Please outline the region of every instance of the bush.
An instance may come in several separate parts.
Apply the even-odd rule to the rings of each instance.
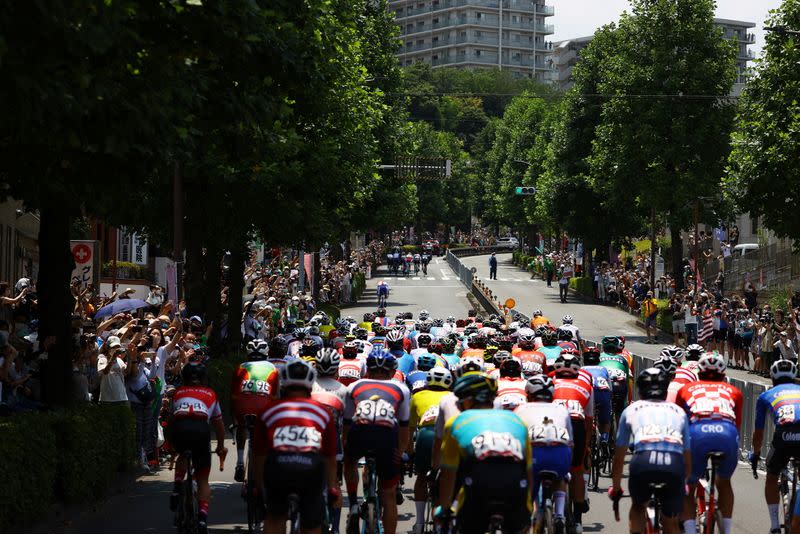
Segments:
[[[45,414],[19,414],[0,422],[0,454],[5,461],[0,480],[0,531],[13,524],[25,524],[39,519],[56,499],[71,503],[86,501],[101,496],[118,470],[129,468],[133,461],[135,432],[133,413],[127,405],[82,405],[76,408]]]
[[[151,281],[155,279],[154,273],[146,266],[128,262],[117,261],[117,272],[116,277],[123,280],[128,279],[141,279]],[[113,277],[113,262],[106,262],[102,264],[101,275],[104,277]]]
[[[336,306],[332,304],[328,303],[323,303],[318,306],[317,311],[323,311],[330,317],[332,324],[334,320],[339,318],[341,314],[340,309]]]
[[[401,251],[405,253],[409,253],[413,254],[422,252],[422,247],[418,245],[404,245],[402,246],[401,247]]]
[[[216,392],[223,414],[229,417],[230,412],[231,387],[233,374],[236,369],[244,360],[244,355],[240,354],[232,358],[212,358],[207,365],[208,379],[208,385]]]
[[[352,292],[351,292],[353,300],[356,300],[361,297],[366,287],[366,283],[365,274],[362,272],[356,272],[353,276],[352,288]]]
[[[591,278],[587,277],[574,277],[569,279],[569,287],[578,293],[589,297],[593,299],[594,295],[593,282]]]

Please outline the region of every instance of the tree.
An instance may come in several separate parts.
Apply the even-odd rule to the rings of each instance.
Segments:
[[[733,149],[729,161],[729,171],[725,181],[727,195],[737,203],[740,210],[763,218],[764,225],[782,237],[800,239],[800,219],[795,204],[794,193],[800,185],[800,155],[797,148],[800,144],[800,73],[797,66],[800,61],[800,38],[796,35],[775,31],[767,34],[764,57],[758,63],[755,75],[748,81],[741,99],[736,131],[733,135]],[[797,30],[800,26],[800,0],[785,0],[780,8],[772,12],[767,26]]]
[[[680,272],[682,245],[680,231],[689,226],[692,219],[692,206],[698,197],[719,195],[719,185],[728,151],[734,108],[728,96],[736,76],[735,45],[723,39],[720,30],[713,25],[714,0],[632,0],[632,15],[622,14],[617,33],[618,52],[612,60],[605,63],[598,88],[599,94],[608,96],[603,103],[601,124],[597,127],[590,161],[592,186],[606,197],[625,198],[630,206],[648,212],[666,213],[672,236],[674,274]]]

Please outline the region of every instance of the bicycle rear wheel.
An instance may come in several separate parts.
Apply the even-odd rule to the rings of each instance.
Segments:
[[[260,508],[257,497],[255,493],[255,489],[249,481],[245,482],[246,500],[248,524],[248,530],[249,534],[256,534],[261,532],[261,517]]]

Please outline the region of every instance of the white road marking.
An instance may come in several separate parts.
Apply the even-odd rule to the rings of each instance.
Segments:
[[[515,278],[511,280],[514,282],[519,282],[522,280]]]
[[[499,281],[501,281],[506,282],[510,280],[506,278],[505,278],[500,278]]]
[[[436,280],[436,278],[434,277],[427,277],[427,280],[432,281]]]
[[[417,281],[418,281],[422,278],[418,277],[413,277],[410,279]]]

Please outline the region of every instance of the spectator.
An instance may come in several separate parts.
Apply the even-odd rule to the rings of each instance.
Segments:
[[[489,260],[490,273],[489,273],[491,279],[497,280],[497,270],[498,264],[496,254],[492,253]]]
[[[656,343],[657,332],[656,331],[657,325],[656,325],[658,310],[657,302],[653,296],[652,291],[648,291],[645,298],[642,303],[642,307],[645,317],[645,326],[647,339],[645,341],[646,344],[652,344]]]
[[[755,307],[757,303],[757,291],[752,283],[749,281],[745,283],[743,290],[743,294],[748,311],[752,311]]]
[[[4,282],[0,282],[0,304],[13,307],[18,305],[22,303],[29,290],[29,286],[24,286],[17,296],[13,298],[8,297],[9,288],[10,286],[8,282],[2,281]]]
[[[687,345],[697,343],[698,335],[698,320],[697,315],[698,311],[693,303],[691,298],[687,296],[683,305],[684,320],[686,332],[686,341]]]
[[[125,384],[124,375],[127,368],[127,364],[123,358],[124,354],[119,336],[109,336],[105,343],[103,351],[98,357],[97,368],[101,378],[99,401],[105,403],[127,403],[128,399]]]

